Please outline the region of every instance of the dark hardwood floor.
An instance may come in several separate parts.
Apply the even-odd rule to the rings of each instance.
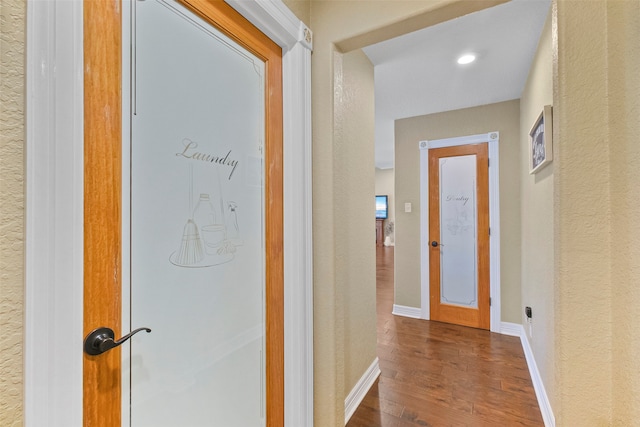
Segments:
[[[401,317],[392,315],[393,295],[393,247],[377,247],[377,283],[378,355],[382,373],[348,423],[346,427],[476,426],[544,426],[519,338],[501,335],[482,330],[436,322]]]

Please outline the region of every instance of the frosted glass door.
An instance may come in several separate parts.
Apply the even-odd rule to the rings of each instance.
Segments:
[[[478,307],[477,266],[477,230],[476,177],[476,155],[467,155],[439,159],[440,179],[440,291],[441,303],[457,305],[474,308]]]
[[[130,390],[123,389],[130,399],[129,420],[131,427],[224,426],[248,427],[265,425],[265,263],[263,149],[265,134],[265,63],[188,10],[172,1],[134,1],[133,22],[131,121],[131,270],[130,311],[131,327],[148,326],[153,330],[131,343],[130,354],[123,355]]]
[[[489,230],[488,152],[486,143],[437,148],[429,150],[429,244],[430,318],[434,320],[479,328],[488,329],[490,324]]]

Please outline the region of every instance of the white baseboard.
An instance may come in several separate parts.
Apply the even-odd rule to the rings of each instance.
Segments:
[[[381,373],[379,366],[379,359],[376,357],[373,362],[354,387],[346,398],[345,401],[345,426],[353,414],[366,395],[369,390]]]
[[[500,331],[501,334],[506,335],[520,337],[524,334],[524,330],[522,326],[523,325],[507,322],[501,322],[501,326]]]
[[[520,337],[521,342],[529,370],[536,395],[542,415],[545,427],[555,427],[555,418],[542,380],[528,339],[522,325],[506,322],[501,322],[501,334]]]
[[[407,317],[420,319],[422,318],[421,313],[421,309],[413,307],[398,305],[394,304],[392,314],[394,315]]]

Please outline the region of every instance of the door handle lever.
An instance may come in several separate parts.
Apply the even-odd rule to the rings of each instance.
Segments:
[[[84,352],[90,355],[98,355],[103,353],[122,344],[137,333],[144,330],[148,333],[150,333],[152,329],[145,327],[139,328],[122,337],[118,340],[115,340],[115,336],[114,332],[111,328],[101,327],[94,330],[87,335],[84,341]]]

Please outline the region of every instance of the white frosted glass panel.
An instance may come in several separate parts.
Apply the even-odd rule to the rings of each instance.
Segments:
[[[122,356],[130,367],[130,423],[131,427],[222,426],[252,427],[264,425],[265,379],[264,290],[265,284],[263,176],[264,101],[264,64],[175,2],[154,1],[134,1],[135,15],[132,98],[131,201],[131,327],[148,326],[153,332],[136,336],[131,345],[131,354]]]
[[[477,308],[477,216],[476,193],[476,155],[471,155],[440,159],[440,223],[441,299],[441,303]]]

